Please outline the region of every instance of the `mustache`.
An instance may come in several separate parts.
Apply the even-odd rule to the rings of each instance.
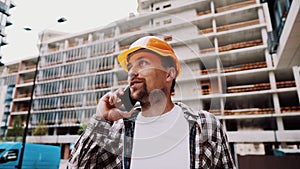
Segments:
[[[137,77],[133,79],[130,79],[129,84],[131,86],[135,84],[136,83],[145,83],[145,79],[143,78],[137,78]]]
[[[137,77],[139,75],[136,73],[130,73],[132,74],[128,74],[128,77],[130,81]]]

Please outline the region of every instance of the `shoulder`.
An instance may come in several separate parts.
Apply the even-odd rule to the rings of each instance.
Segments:
[[[219,125],[217,126],[221,125],[221,124],[218,118],[213,114],[209,112],[204,110],[200,110],[199,112],[198,110],[198,116],[201,122],[201,123],[206,124]]]
[[[203,110],[195,110],[188,106],[183,103],[179,102],[180,103],[176,103],[183,111],[183,112],[188,120],[194,120],[200,122],[202,124],[207,124],[207,123],[211,124],[220,125],[220,122],[217,117],[213,114],[207,111]]]
[[[207,111],[201,110],[194,110],[188,106],[182,103],[176,103],[176,105],[180,106],[182,109],[184,113],[187,120],[190,121],[195,122],[199,127],[202,139],[206,140],[207,138],[208,140],[215,139],[222,139],[222,136],[224,132],[223,127],[219,119],[213,114]]]
[[[209,140],[213,142],[222,142],[225,136],[225,132],[223,127],[219,119],[213,114],[209,112],[205,111],[201,110],[203,111],[199,111],[199,118],[197,121],[201,129],[201,135],[203,140]]]

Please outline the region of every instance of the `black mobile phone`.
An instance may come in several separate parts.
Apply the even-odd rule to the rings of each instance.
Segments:
[[[128,85],[124,90],[124,95],[119,96],[121,100],[121,101],[123,104],[126,111],[130,111],[134,106],[136,104],[137,100],[132,99],[131,96],[130,88]]]

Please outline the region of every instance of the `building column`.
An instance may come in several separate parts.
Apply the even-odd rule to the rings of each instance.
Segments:
[[[70,145],[68,144],[64,144],[63,148],[64,146],[64,149],[63,152],[64,150],[63,155],[63,159],[69,159],[70,151]]]
[[[300,105],[300,66],[294,66],[293,68],[293,72],[296,86],[297,92],[299,103]]]
[[[281,112],[279,98],[277,93],[273,93],[272,96],[274,106],[275,114],[280,114]],[[274,72],[269,72],[269,77],[271,88],[271,90],[277,90],[276,81],[275,75]],[[277,117],[276,120],[277,126],[279,131],[282,130],[284,130],[284,126],[283,124],[282,117]]]
[[[270,15],[269,10],[268,3],[262,3],[262,12],[259,8],[258,13],[260,24],[263,23],[267,24],[266,25],[266,29],[262,29],[267,32],[271,32],[272,30],[272,24]],[[269,62],[271,61],[273,64],[274,65],[272,66],[277,65],[278,61],[277,55],[275,54],[270,54],[272,55],[266,54],[266,57],[267,63],[271,63]],[[266,53],[268,53],[268,51],[266,48]],[[266,43],[268,42],[266,41],[265,41]],[[264,34],[263,36],[265,36]],[[267,60],[271,60],[269,61]]]
[[[57,127],[55,127],[53,133],[54,136],[58,135],[57,134]],[[56,122],[56,117],[55,119],[55,124]]]

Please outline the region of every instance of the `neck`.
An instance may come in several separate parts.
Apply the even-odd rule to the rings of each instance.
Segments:
[[[149,102],[141,103],[142,111],[142,115],[145,117],[152,117],[159,116],[168,112],[172,110],[174,106],[174,104],[169,96],[168,99],[161,100],[161,99],[156,100],[156,102]]]

